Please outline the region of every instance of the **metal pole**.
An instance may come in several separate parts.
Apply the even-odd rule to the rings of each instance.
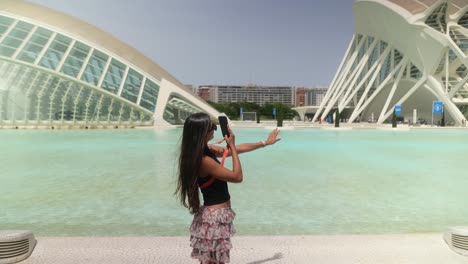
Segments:
[[[432,111],[432,115],[431,128],[433,126],[434,116],[434,103],[433,101]]]

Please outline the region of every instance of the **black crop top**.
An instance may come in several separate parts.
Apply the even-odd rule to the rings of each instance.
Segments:
[[[222,180],[216,179],[212,184],[205,188],[200,190],[203,194],[204,206],[213,205],[223,203],[230,200],[230,196],[228,188],[227,182]],[[203,154],[213,159],[218,163],[220,163],[216,157],[216,155],[210,151],[208,147],[206,147]],[[209,175],[205,177],[198,177],[198,185],[201,186],[205,183],[210,180],[213,176]]]

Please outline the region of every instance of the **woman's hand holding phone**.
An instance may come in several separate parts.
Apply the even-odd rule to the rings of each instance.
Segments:
[[[226,142],[231,148],[234,147],[235,147],[235,135],[228,125],[227,128],[229,133],[229,137],[228,135],[224,136],[224,138]]]
[[[227,135],[229,137],[228,125],[228,121],[226,116],[219,116],[218,118],[221,129],[221,131],[224,138]]]

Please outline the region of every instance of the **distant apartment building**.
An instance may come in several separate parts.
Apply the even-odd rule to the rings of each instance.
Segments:
[[[306,105],[315,106],[319,106],[321,103],[328,89],[329,88],[323,87],[317,87],[313,88],[307,88],[305,94],[306,92],[305,101]]]
[[[218,86],[199,86],[197,92],[195,93],[204,100],[218,103]]]
[[[294,106],[296,107],[305,106],[306,104],[306,88],[302,87],[298,88],[296,88],[295,95],[296,93],[296,98]]]
[[[269,103],[274,103],[278,102],[294,106],[316,105],[320,104],[328,88],[317,87],[319,88],[314,88],[283,86],[259,86],[255,85],[235,86],[203,85],[205,86],[199,86],[196,93],[204,100],[219,103],[252,102],[262,106]]]
[[[256,103],[261,106],[270,103],[280,102],[281,103],[291,105],[295,105],[295,98],[296,96],[294,87],[282,86],[259,86],[255,85],[235,86],[219,86],[211,85],[209,86],[200,86],[198,89],[198,95],[204,99],[218,103],[233,103],[249,102]]]
[[[196,94],[197,94],[198,87],[194,85],[188,84],[184,85],[186,88]]]

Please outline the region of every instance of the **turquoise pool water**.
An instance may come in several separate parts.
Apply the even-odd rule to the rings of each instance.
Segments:
[[[468,161],[468,130],[427,130],[393,131],[366,130],[336,131],[309,129],[297,129],[281,131],[282,141],[271,147],[240,155],[244,171],[244,183],[230,185],[233,207],[237,214],[235,224],[239,235],[355,234],[377,233],[440,232],[452,225],[468,225]],[[176,161],[181,129],[160,130],[128,130],[53,131],[47,130],[0,130],[0,229],[29,229],[39,236],[74,236],[187,235],[191,216],[175,199],[173,193],[175,186]],[[237,143],[257,141],[266,138],[269,131],[265,129],[236,129]]]

